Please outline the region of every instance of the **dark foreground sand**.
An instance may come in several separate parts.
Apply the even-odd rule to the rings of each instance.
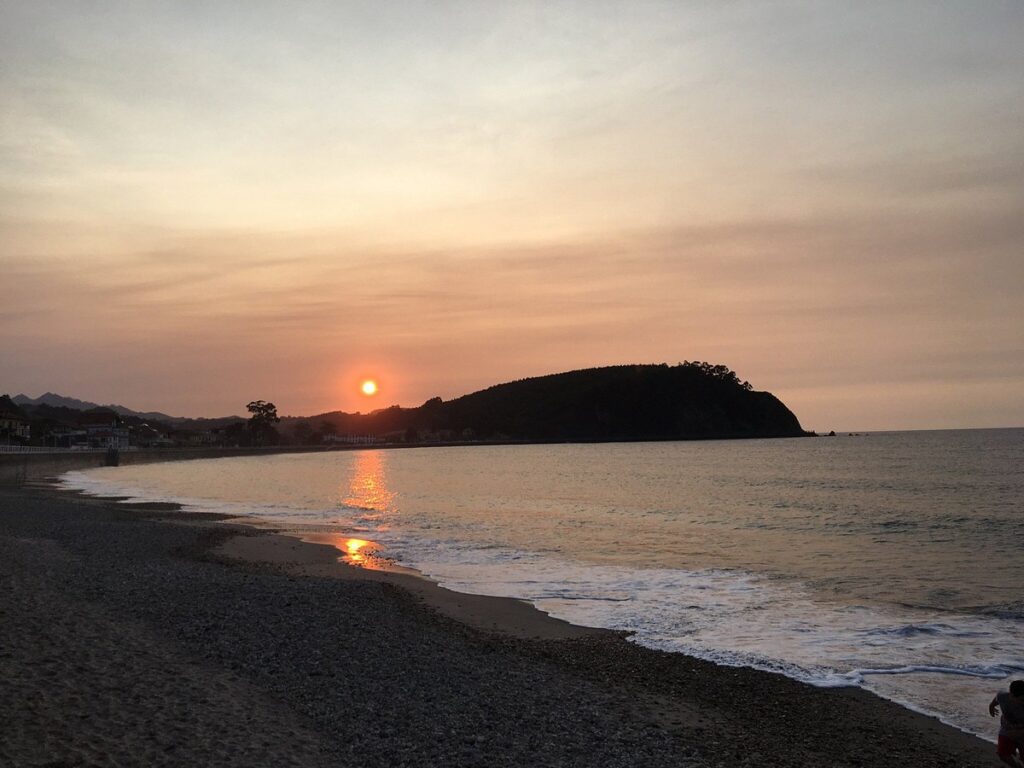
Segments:
[[[460,596],[410,576],[361,571],[337,564],[332,550],[158,506],[132,507],[38,489],[0,490],[0,766],[914,766],[996,766],[992,745],[857,690],[818,690],[775,675],[721,667],[682,656],[639,649],[614,633],[585,630],[556,621],[515,601]]]

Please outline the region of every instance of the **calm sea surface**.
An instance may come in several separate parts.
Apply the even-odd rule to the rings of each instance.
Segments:
[[[182,502],[195,509],[255,515],[336,544],[346,560],[373,564],[373,554],[419,570],[454,590],[525,598],[549,613],[580,624],[630,630],[642,645],[778,672],[818,685],[858,685],[991,739],[996,730],[985,709],[994,692],[1024,672],[1024,429],[888,433],[792,440],[438,448],[282,455],[132,466],[68,473],[65,483],[91,492]]]

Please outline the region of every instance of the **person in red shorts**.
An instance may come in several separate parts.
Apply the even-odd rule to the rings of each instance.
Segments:
[[[1009,691],[998,692],[989,706],[989,714],[994,717],[998,708],[1001,714],[997,750],[997,754],[1002,762],[1015,768],[1021,768],[1021,764],[1014,759],[1014,754],[1018,755],[1024,764],[1024,680],[1017,680],[1010,683]]]

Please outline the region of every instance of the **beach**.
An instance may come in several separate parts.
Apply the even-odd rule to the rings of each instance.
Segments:
[[[382,573],[340,564],[330,548],[163,505],[130,505],[55,491],[43,485],[0,490],[0,578],[3,584],[0,660],[4,691],[0,704],[0,765],[180,765],[609,766],[722,765],[959,766],[995,764],[993,745],[858,689],[819,689],[776,675],[638,647],[617,633],[572,627],[516,601],[458,595],[407,574]]]

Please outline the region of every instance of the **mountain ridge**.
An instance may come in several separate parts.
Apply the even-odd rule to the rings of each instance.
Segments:
[[[10,398],[14,403],[20,406],[37,406],[42,405],[58,408],[68,408],[72,410],[85,411],[96,409],[109,409],[121,416],[134,417],[146,420],[160,421],[172,425],[196,422],[219,422],[228,419],[239,419],[244,418],[236,416],[214,417],[196,417],[174,416],[159,411],[142,412],[134,410],[118,404],[100,404],[51,392],[47,392],[37,398],[32,398],[22,393]]]

